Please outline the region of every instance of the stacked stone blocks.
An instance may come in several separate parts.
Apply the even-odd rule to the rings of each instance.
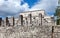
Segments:
[[[24,17],[24,15],[19,15],[19,19],[17,20],[13,17],[9,18],[7,16],[5,20],[3,21],[2,18],[0,20],[0,25],[1,25],[0,30],[0,38],[59,38],[60,36],[59,37],[60,33],[60,29],[59,31],[60,26],[56,26],[52,24],[50,25],[48,25],[48,21],[47,23],[45,18],[44,20],[44,16],[40,13],[36,16],[35,14],[35,16],[30,13],[26,16],[28,17]],[[2,20],[4,24],[4,27],[2,27],[1,22],[2,22]],[[15,22],[16,20],[16,24]],[[15,25],[16,25],[16,26],[15,27]],[[57,33],[57,31],[58,31],[58,32]]]

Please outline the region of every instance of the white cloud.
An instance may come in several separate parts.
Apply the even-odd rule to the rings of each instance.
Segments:
[[[2,0],[0,0],[0,7],[4,1]]]
[[[47,13],[51,12],[55,12],[55,9],[57,5],[58,0],[39,0],[39,2],[37,4],[36,2],[34,6],[31,7],[33,8],[29,8],[29,7],[28,3],[27,3],[22,0],[10,0],[4,1],[6,0],[0,0],[0,16],[9,16],[14,15],[18,16],[16,15],[23,11],[35,10],[39,10],[44,9]],[[23,3],[25,4],[21,5],[21,1],[25,2]]]
[[[58,3],[58,0],[42,0],[40,1],[33,6],[30,10],[38,10],[42,9],[46,11],[47,13],[54,12],[55,12],[56,7]]]
[[[22,0],[10,0],[4,1],[6,0],[0,0],[0,16],[9,16],[7,15],[11,16],[9,15],[15,15],[22,11],[27,10],[28,10],[29,6],[28,4],[24,2],[23,6],[22,4],[21,6],[21,1],[24,1]]]

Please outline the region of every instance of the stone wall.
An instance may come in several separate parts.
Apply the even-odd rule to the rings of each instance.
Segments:
[[[30,26],[22,26],[10,27],[0,27],[0,38],[51,38],[52,28],[52,26],[38,26],[34,25],[36,26],[32,25]]]
[[[52,26],[48,26],[44,25],[46,26],[22,26],[10,27],[0,27],[0,38],[59,38],[60,36],[60,26],[54,26],[54,31],[52,35]]]
[[[53,38],[60,38],[60,26],[58,25],[59,26],[54,26]]]
[[[14,17],[8,18],[7,16],[5,20],[2,20],[3,22],[2,24],[0,24],[1,27],[0,27],[0,38],[57,38],[58,37],[59,38],[60,36],[59,35],[60,35],[59,31],[60,32],[60,29],[59,28],[60,28],[60,26],[54,26],[54,21],[52,25],[52,21],[51,18],[49,18],[51,20],[51,22],[48,22],[49,20],[47,20],[44,18],[45,16],[44,16],[44,11],[37,11],[30,14],[30,13],[21,13],[21,15],[19,16],[19,19],[16,19]],[[25,16],[27,16],[26,18]],[[0,21],[0,23],[2,22]],[[24,16],[24,15],[26,15]],[[2,25],[2,24],[4,24]],[[32,11],[31,11],[32,12]],[[41,14],[42,13],[42,14]],[[48,18],[47,18],[48,19]],[[3,26],[4,26],[4,27]],[[57,32],[58,31],[58,32]],[[57,37],[56,37],[57,36]]]

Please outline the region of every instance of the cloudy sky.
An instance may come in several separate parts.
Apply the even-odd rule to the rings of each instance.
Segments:
[[[12,16],[16,16],[20,13],[24,11],[28,11],[37,10],[41,10],[41,9],[45,10],[45,12],[49,15],[53,15],[55,12],[56,7],[58,4],[58,0],[0,0],[0,17]]]

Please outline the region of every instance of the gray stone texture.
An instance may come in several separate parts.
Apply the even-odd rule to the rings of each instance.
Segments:
[[[0,38],[51,38],[51,33],[52,31],[51,32],[52,28],[51,30],[52,26],[38,26],[34,25],[36,26],[33,25],[31,26],[23,26],[11,27],[0,27]]]
[[[4,20],[4,25],[5,27],[0,27],[0,38],[59,38],[60,36],[59,35],[60,35],[60,26],[54,26],[53,24],[55,23],[53,22],[53,24],[52,24],[52,22],[47,22],[52,19],[50,18],[49,19],[47,18],[47,20],[46,19],[44,19],[44,14],[43,13],[42,14],[39,14],[39,12],[36,12],[36,13],[35,12],[30,14],[28,13],[27,14],[25,13],[19,16],[19,19],[14,19],[14,17],[9,19],[9,20],[7,16],[6,19]],[[6,26],[9,26],[9,23],[10,23],[10,25],[13,25],[9,27]],[[27,16],[27,17],[24,17],[24,14],[25,14],[25,16]],[[55,27],[52,29],[52,26]],[[14,26],[12,27],[12,26]],[[42,12],[42,11],[41,11]],[[34,13],[35,13],[35,14]],[[34,15],[33,14],[34,14]],[[54,29],[54,30],[53,30]],[[52,32],[53,31],[53,32]]]

